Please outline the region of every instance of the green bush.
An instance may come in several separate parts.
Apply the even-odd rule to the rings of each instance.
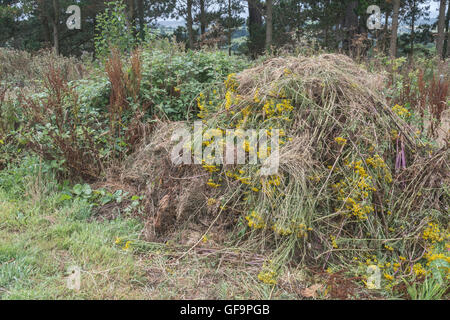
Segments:
[[[239,72],[249,66],[248,60],[239,56],[229,56],[223,51],[216,51],[212,52],[202,51],[192,51],[184,52],[173,44],[166,42],[167,47],[149,48],[145,49],[143,53],[143,77],[141,91],[144,98],[152,102],[156,113],[167,116],[170,120],[180,120],[191,119],[198,113],[195,109],[195,100],[201,92],[207,89],[215,87],[218,83],[222,83],[228,74]],[[159,40],[162,42],[166,40]]]
[[[108,56],[111,47],[116,47],[122,52],[130,52],[135,46],[137,42],[133,34],[135,30],[127,25],[126,6],[121,0],[117,1],[106,3],[107,6],[104,12],[98,15],[96,28],[97,34],[95,38],[95,48],[97,56],[101,58],[104,58]]]

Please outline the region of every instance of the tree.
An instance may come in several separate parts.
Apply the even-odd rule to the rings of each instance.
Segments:
[[[254,58],[263,52],[264,48],[264,31],[262,15],[262,6],[260,0],[247,0],[248,10],[248,29],[249,33],[248,44],[249,54]]]
[[[193,50],[195,41],[194,37],[193,20],[194,0],[180,0],[176,2],[176,9],[174,14],[172,14],[172,17],[182,17],[184,18],[186,22],[187,36],[187,47]]]
[[[450,14],[450,0],[449,0],[448,9],[447,7],[446,23],[445,21],[446,27],[446,32],[447,36],[445,41],[446,43],[444,46],[446,49],[445,57],[449,57],[450,55],[450,34],[449,30]]]
[[[204,35],[206,31],[207,25],[207,14],[206,9],[205,0],[199,0],[200,14],[199,13],[200,29],[201,35]]]
[[[272,7],[272,0],[266,0],[266,43],[265,41],[266,50],[270,50],[270,48],[272,44],[272,37],[273,29],[272,16],[273,12]]]
[[[390,56],[391,58],[395,58],[397,53],[397,40],[398,34],[399,18],[400,4],[400,0],[393,0],[394,2],[393,9],[392,28],[390,46]]]
[[[437,55],[439,59],[443,59],[446,57],[443,55],[444,51],[445,31],[445,21],[446,17],[445,14],[446,4],[447,0],[440,0],[439,16],[438,21],[438,34],[436,43]]]
[[[53,5],[53,15],[51,19],[51,23],[53,28],[53,42],[55,54],[59,55],[60,51],[59,50],[59,28],[60,20],[59,22],[60,14],[59,9],[60,11],[60,9],[58,0],[54,0],[52,1]]]
[[[127,0],[127,16],[128,22],[130,29],[136,30],[136,17],[135,12],[136,14],[135,7],[135,0]]]
[[[243,25],[245,21],[240,15],[244,9],[240,0],[216,0],[220,8],[212,15],[217,17],[219,24],[226,28],[227,44],[229,55],[231,55],[232,47],[232,37],[235,30]]]
[[[403,19],[409,26],[410,30],[409,39],[408,38],[410,47],[409,50],[409,54],[411,57],[414,55],[414,51],[416,39],[416,27],[417,23],[421,21],[423,18],[428,19],[430,6],[426,6],[429,2],[429,0],[406,0],[404,8]]]
[[[232,28],[231,23],[232,15],[231,0],[228,0],[227,13],[228,13],[227,17],[228,19],[227,23],[228,35],[228,52],[231,57],[232,34]]]
[[[193,49],[194,45],[193,25],[193,19],[192,12],[193,0],[186,0],[186,22],[188,33],[188,45],[190,49]]]
[[[344,29],[346,33],[346,37],[344,43],[344,48],[348,50],[350,49],[350,45],[352,40],[357,32],[359,23],[358,16],[356,12],[358,8],[359,2],[358,0],[353,0],[347,2],[345,10],[343,25]]]

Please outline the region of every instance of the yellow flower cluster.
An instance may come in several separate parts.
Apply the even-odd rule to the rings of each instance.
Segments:
[[[417,263],[413,265],[413,270],[417,277],[422,277],[426,276],[427,272],[424,268],[423,268],[421,263]]]
[[[448,262],[446,263],[450,263],[450,257],[442,253],[438,253],[428,252],[424,255],[428,262],[427,263],[428,266],[432,261],[437,260],[442,260]]]
[[[266,102],[263,106],[263,110],[266,116],[266,117],[270,118],[278,115],[282,115],[285,112],[289,112],[293,110],[293,108],[291,100],[285,99],[283,99],[281,103],[276,103],[275,99],[270,99],[266,101]]]
[[[224,83],[226,88],[227,89],[232,91],[235,92],[238,86],[238,84],[236,80],[236,73],[232,73],[227,76],[227,78]]]
[[[221,185],[214,182],[213,181],[212,179],[209,179],[207,183],[207,185],[211,187],[216,188],[220,187]]]
[[[254,147],[250,146],[250,141],[248,140],[244,140],[243,142],[242,149],[243,147],[244,151],[249,152],[254,152]]]
[[[248,225],[250,228],[259,229],[264,229],[266,226],[266,222],[265,224],[264,220],[261,215],[256,212],[257,211],[252,211],[250,215],[247,215],[245,219],[248,221]]]
[[[428,226],[424,231],[422,237],[424,240],[428,240],[432,242],[432,243],[441,242],[444,240],[444,233],[441,233],[440,229],[438,225],[434,223],[429,223]]]
[[[131,241],[127,241],[125,244],[125,247],[124,245],[123,250],[128,250],[130,247],[132,243]]]
[[[362,166],[362,161],[360,160],[356,161],[352,161],[351,163],[346,164],[347,167],[355,170],[353,171],[359,175],[364,178],[368,177],[368,175],[365,170]]]
[[[245,174],[245,171],[241,170],[238,170],[239,174],[232,173],[231,171],[226,171],[226,176],[236,179],[236,180],[241,182],[242,184],[249,185],[251,184],[250,179],[247,177],[240,176]]]
[[[312,231],[313,229],[311,227],[307,228],[305,224],[298,224],[297,226],[296,235],[297,233],[297,238],[304,238],[306,239],[308,235],[307,232],[308,231]]]
[[[331,235],[330,234],[330,238],[332,243],[332,247],[336,249],[338,248],[338,245],[337,245],[335,236]]]
[[[126,251],[126,250],[130,249],[132,242],[133,241],[126,241],[123,247],[121,248]],[[119,237],[116,237],[115,242],[115,244],[120,245],[123,241],[124,240]]]
[[[394,279],[395,278],[391,275],[387,273],[384,273],[385,280],[386,279],[389,281],[393,281]]]
[[[260,101],[259,94],[259,89],[256,89],[253,100],[255,103],[260,103],[261,99]]]
[[[399,134],[397,130],[393,129],[391,131],[391,136],[392,140],[395,140],[399,138]]]
[[[347,143],[347,139],[340,137],[338,137],[334,139],[335,141],[336,142],[340,145],[345,145]]]
[[[411,113],[404,107],[397,104],[391,109],[397,114],[397,115],[403,118],[407,118],[411,116]]]
[[[400,267],[401,267],[401,263],[395,262],[397,263],[393,263],[393,268],[394,272],[397,272]]]
[[[275,223],[272,227],[272,230],[277,234],[283,236],[287,236],[292,234],[293,233],[292,229],[288,227],[286,228],[284,228]]]
[[[345,160],[345,166],[353,171],[356,177],[344,179],[337,183],[332,185],[332,187],[338,194],[337,200],[344,202],[345,207],[348,211],[343,213],[348,213],[356,217],[361,220],[367,219],[367,215],[374,211],[373,205],[369,203],[371,192],[376,191],[376,190],[372,185],[372,176],[368,175],[366,171],[362,166],[362,160],[350,163]]]
[[[383,169],[384,179],[387,183],[392,183],[392,176],[390,171],[384,160],[377,154],[373,156],[375,157],[370,157],[366,159],[366,163],[370,166],[375,169]]]
[[[220,171],[219,170],[216,165],[203,165],[202,167],[206,170],[211,173],[216,172]]]
[[[207,112],[206,100],[204,94],[202,93],[201,92],[199,96],[197,99],[197,105],[200,111],[197,115],[200,119],[202,119],[206,116]]]
[[[321,178],[319,175],[314,175],[316,176],[309,176],[308,178],[312,181],[318,183],[320,182]]]
[[[270,187],[271,185],[275,186],[279,186],[281,182],[280,176],[276,175],[277,176],[271,176],[267,181],[267,183]]]
[[[308,235],[307,232],[312,230],[312,228],[307,228],[305,224],[301,223],[297,223],[296,224],[294,220],[292,220],[289,226],[285,227],[278,225],[278,223],[274,223],[271,228],[274,232],[275,233],[281,236],[288,236],[295,233],[298,239],[299,238],[304,238],[306,239]]]
[[[258,279],[264,283],[267,284],[272,285],[276,285],[277,281],[276,282],[276,277],[277,275],[275,271],[271,270],[265,270],[267,271],[262,270],[258,275]]]
[[[225,95],[225,108],[227,111],[230,110],[231,107],[233,103],[233,92],[231,91],[227,91]]]
[[[371,166],[375,169],[380,167],[381,168],[387,167],[383,159],[377,154],[373,156],[375,157],[370,157],[366,159],[366,163]]]
[[[439,267],[443,269],[447,272],[447,278],[450,278],[450,269],[448,266],[450,263],[450,256],[449,254],[450,244],[446,242],[445,247],[441,245],[443,241],[450,239],[450,233],[445,231],[441,231],[437,223],[430,222],[423,232],[422,237],[425,240],[429,242],[428,246],[427,251],[424,256],[427,262],[426,265],[430,266],[432,262],[437,260],[441,260],[448,265]]]
[[[256,149],[244,135],[245,126],[255,121],[264,121],[264,126],[260,129],[266,129],[268,137],[272,136],[272,126],[279,129],[280,145],[292,140],[287,137],[282,125],[280,125],[280,121],[291,121],[289,113],[294,109],[291,100],[287,99],[284,90],[271,90],[268,97],[261,95],[259,90],[255,90],[252,101],[244,101],[238,90],[239,84],[235,74],[230,74],[225,81],[225,90],[222,105],[233,117],[227,129],[236,128],[235,135],[243,140],[238,147],[247,152],[261,151],[261,155],[257,153],[259,158],[267,158],[272,152],[271,148],[267,146],[267,152]],[[244,191],[242,201],[264,196],[258,192],[276,194],[281,183],[281,177],[277,175],[259,179],[255,184],[254,173],[248,172],[245,168],[240,170],[224,171],[225,176],[236,180],[243,184]],[[249,227],[255,229],[263,229],[272,227],[272,230],[281,235],[288,235],[292,234],[301,237],[307,237],[307,229],[305,225],[292,223],[287,226],[268,223],[265,214],[253,211],[244,217]],[[207,185],[213,188],[219,188],[223,183],[218,177],[223,178],[220,165],[203,163],[203,168],[211,175]],[[201,93],[197,99],[200,118],[206,119],[211,111],[208,108],[212,99]],[[204,137],[204,145],[208,146],[215,142],[220,145],[221,141],[215,141],[215,134],[208,130]],[[212,205],[213,201],[209,199],[207,205]],[[280,192],[279,196],[285,196]]]

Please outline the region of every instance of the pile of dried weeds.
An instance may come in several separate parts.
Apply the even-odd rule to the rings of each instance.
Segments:
[[[121,167],[112,168],[108,174],[108,179],[101,186],[113,190],[124,190],[132,194],[144,195],[145,225],[146,223],[145,237],[152,240],[161,239],[169,233],[186,226],[189,222],[201,220],[218,207],[219,202],[207,203],[213,194],[206,184],[208,176],[200,165],[174,165],[171,160],[172,147],[176,144],[171,141],[172,133],[186,124],[179,122],[158,122],[153,131],[140,145],[135,152],[122,163]]]
[[[367,258],[377,252],[384,261],[394,261],[401,255],[409,257],[406,265],[410,266],[433,248],[422,234],[428,223],[435,222],[447,228],[448,224],[448,187],[449,183],[448,148],[438,150],[423,142],[417,135],[404,109],[389,106],[383,93],[383,76],[369,72],[346,56],[326,54],[312,57],[291,57],[270,59],[256,67],[228,77],[223,88],[206,93],[197,100],[206,128],[235,129],[280,129],[284,133],[281,137],[280,166],[279,173],[268,177],[260,176],[260,165],[222,166],[176,166],[171,163],[171,132],[181,124],[163,124],[135,154],[128,159],[120,170],[120,181],[133,187],[138,192],[146,194],[146,214],[152,235],[176,227],[178,222],[211,208],[207,204],[218,203],[213,207],[217,214],[229,212],[237,226],[248,225],[247,233],[235,233],[240,239],[245,238],[260,249],[270,247],[275,249],[274,266],[265,266],[260,276],[262,281],[272,284],[276,274],[277,264],[293,258],[324,266],[333,261],[349,265],[354,258]]]

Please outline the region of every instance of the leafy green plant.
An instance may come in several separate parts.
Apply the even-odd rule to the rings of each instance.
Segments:
[[[142,96],[153,104],[152,113],[173,120],[193,119],[198,112],[195,105],[196,99],[200,93],[213,88],[222,83],[228,74],[238,72],[249,66],[249,62],[244,58],[237,56],[228,56],[225,52],[219,51],[212,52],[202,51],[190,51],[186,53],[175,45],[165,40],[159,40],[154,49],[148,48],[143,51]]]
[[[442,298],[447,291],[448,287],[441,285],[437,279],[428,277],[421,284],[414,282],[411,286],[405,281],[407,286],[407,290],[409,295],[412,300],[438,300]]]
[[[99,176],[102,166],[101,141],[102,123],[96,119],[96,112],[92,109],[84,109],[78,99],[78,95],[74,89],[60,74],[58,70],[50,68],[44,82],[45,90],[43,94],[30,97],[22,96],[23,101],[22,108],[25,114],[24,125],[26,129],[22,131],[22,138],[27,141],[27,146],[46,160],[51,161],[55,160],[66,168],[72,174],[91,179]]]
[[[120,0],[116,1],[108,2],[105,11],[97,16],[97,23],[96,28],[97,34],[95,37],[95,48],[98,57],[103,58],[108,57],[111,47],[116,47],[122,52],[128,52],[135,47],[137,43],[133,34],[134,32],[133,28],[127,24],[126,9],[126,5]]]

